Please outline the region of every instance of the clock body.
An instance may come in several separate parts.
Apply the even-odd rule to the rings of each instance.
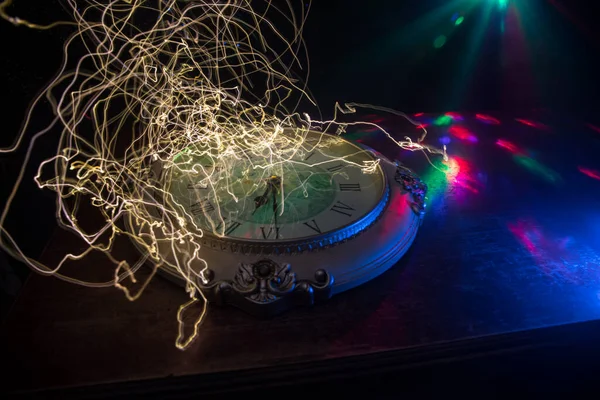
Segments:
[[[159,163],[153,164],[159,192],[152,195],[179,211],[188,228],[201,231],[203,235],[196,242],[187,244],[184,238],[174,247],[170,240],[161,240],[160,229],[146,227],[158,238],[158,252],[168,265],[159,269],[167,278],[182,284],[193,278],[209,301],[236,306],[255,315],[272,315],[298,305],[311,305],[371,280],[398,262],[413,242],[424,214],[426,187],[410,170],[387,159],[373,150],[360,147],[336,136],[310,131],[283,163],[265,162],[263,154],[237,154],[234,158],[216,161],[209,153],[190,148],[177,155],[167,169]],[[158,220],[162,219],[160,207],[148,210]],[[188,278],[183,279],[182,270],[173,265],[186,265]]]

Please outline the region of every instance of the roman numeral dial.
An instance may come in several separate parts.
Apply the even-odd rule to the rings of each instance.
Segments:
[[[351,206],[340,201],[336,201],[338,202],[329,210],[331,211],[348,217],[352,217],[353,213],[353,212],[357,210]]]
[[[360,183],[340,183],[339,186],[339,190],[342,192],[352,191],[356,192],[360,192],[361,190],[361,188]]]
[[[225,243],[229,238],[237,243],[247,241],[247,246],[270,246],[275,242],[296,244],[314,241],[321,243],[325,237],[330,244],[332,238],[345,237],[334,233],[347,229],[354,231],[363,218],[372,218],[372,212],[385,198],[386,178],[381,167],[366,173],[363,167],[377,160],[372,154],[340,137],[313,131],[303,131],[301,137],[294,133],[290,138],[290,148],[281,153],[286,160],[279,159],[276,151],[265,155],[263,161],[261,154],[207,154],[207,150],[202,147],[185,151],[174,162],[173,177],[165,189],[169,191],[177,204],[186,205],[188,219],[192,216],[195,225],[207,236],[218,236],[220,241]]]
[[[279,239],[281,238],[280,231],[281,228],[277,226],[278,227],[267,227],[261,226],[260,229],[261,233],[260,237],[263,239],[268,240],[275,239]]]

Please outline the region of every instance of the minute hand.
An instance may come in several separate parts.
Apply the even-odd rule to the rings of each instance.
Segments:
[[[259,208],[267,203],[269,198],[269,194],[271,191],[271,185],[268,184],[266,189],[264,193],[260,196],[259,196],[254,199],[255,205],[255,209],[252,214],[253,215]]]
[[[277,217],[277,212],[278,206],[277,199],[278,195],[277,190],[273,189],[274,190],[271,190],[273,202],[273,207],[274,223],[276,231],[277,233],[277,224],[278,226]]]

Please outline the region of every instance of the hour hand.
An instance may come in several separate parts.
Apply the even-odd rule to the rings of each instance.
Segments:
[[[253,212],[253,214],[262,206],[268,203],[269,199],[269,191],[270,193],[272,187],[268,186],[264,193],[260,196],[255,197],[254,201],[255,205],[255,209]]]
[[[273,194],[275,196],[281,184],[281,179],[274,175],[267,179],[266,184],[267,182],[267,187],[264,193],[260,196],[255,197],[254,201],[255,203],[255,209],[253,214],[262,206],[269,202],[269,194]],[[274,207],[276,207],[276,204],[274,200]]]
[[[257,211],[260,207],[264,205],[269,201],[268,196],[262,195],[263,196],[259,196],[254,199],[255,205],[255,209],[253,213]]]

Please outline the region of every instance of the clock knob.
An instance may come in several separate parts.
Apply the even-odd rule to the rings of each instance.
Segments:
[[[265,264],[262,264],[258,266],[257,271],[257,275],[262,278],[266,278],[267,277],[271,274],[271,267]]]

